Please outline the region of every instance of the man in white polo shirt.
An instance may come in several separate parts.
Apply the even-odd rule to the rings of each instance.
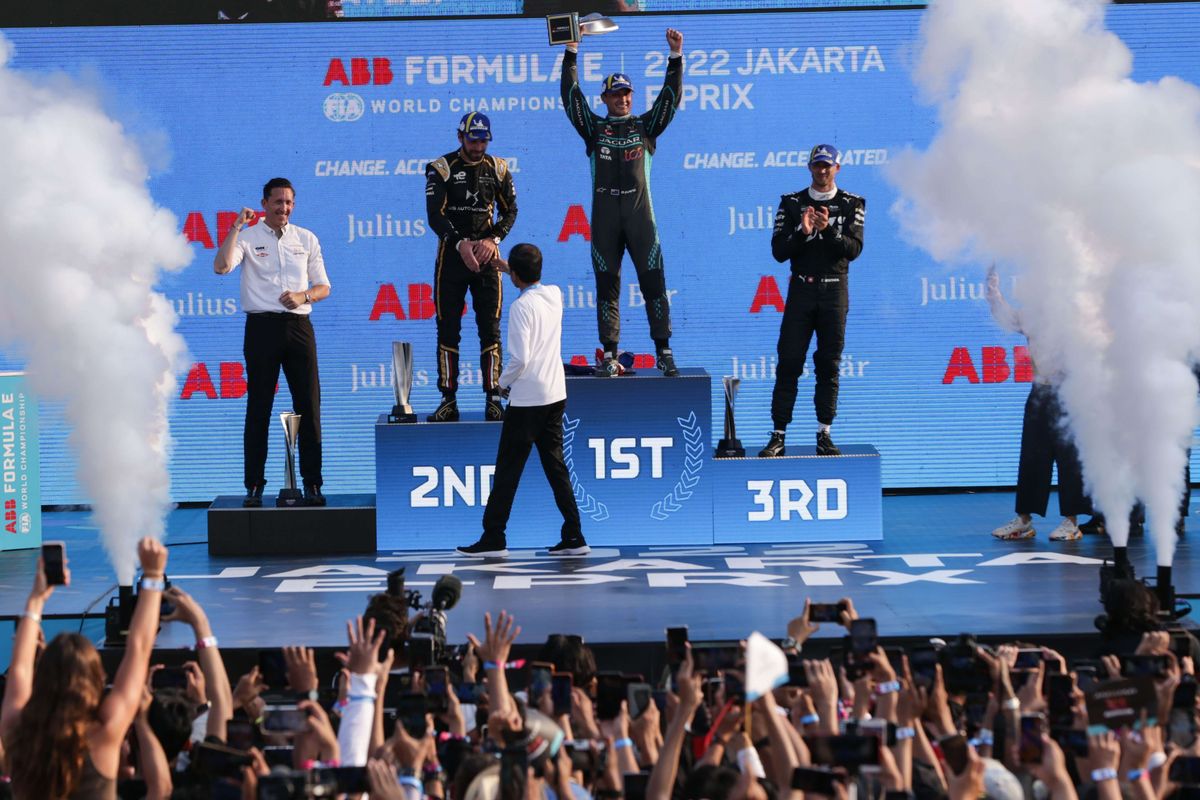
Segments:
[[[457,548],[459,554],[497,558],[507,556],[505,533],[517,487],[532,446],[536,444],[542,465],[563,518],[560,543],[548,549],[551,555],[584,555],[590,551],[581,531],[580,517],[563,456],[563,414],[567,397],[561,351],[562,293],[557,286],[541,284],[542,256],[536,245],[522,243],[511,249],[508,261],[493,258],[492,265],[510,274],[512,282],[521,293],[509,310],[506,365],[497,383],[508,398],[495,465],[494,482],[483,517],[483,536],[475,544]]]
[[[255,508],[262,505],[269,432],[275,390],[281,366],[293,399],[293,411],[301,416],[298,437],[301,475],[306,505],[325,505],[321,472],[320,393],[315,336],[309,317],[313,304],[328,297],[331,289],[317,237],[309,230],[289,223],[295,200],[295,189],[286,178],[273,178],[263,186],[263,224],[254,224],[259,213],[244,207],[213,260],[216,274],[227,274],[240,264],[244,267],[241,278],[241,301],[246,318],[243,350],[247,373],[247,404],[244,432],[244,479],[247,493],[242,505]]]

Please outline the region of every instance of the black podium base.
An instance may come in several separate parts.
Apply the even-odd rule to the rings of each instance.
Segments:
[[[323,507],[309,507],[277,508],[269,506],[258,508],[242,508],[242,496],[218,496],[208,509],[208,551],[210,555],[310,555],[376,553],[376,517],[375,496],[368,494],[327,495],[327,505]]]

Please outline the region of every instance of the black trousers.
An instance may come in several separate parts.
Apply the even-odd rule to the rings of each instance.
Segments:
[[[614,197],[598,196],[593,205],[591,222],[592,228],[592,261],[597,287],[596,303],[599,338],[602,344],[620,342],[621,263],[623,255],[627,250],[636,269],[640,288],[645,304],[652,340],[669,339],[671,335],[670,305],[666,289],[663,257],[654,216],[648,205]]]
[[[1019,462],[1015,509],[1018,514],[1037,514],[1044,517],[1048,508],[1053,465],[1057,463],[1058,469],[1059,511],[1062,516],[1074,516],[1091,513],[1091,504],[1084,492],[1082,469],[1076,446],[1062,429],[1063,411],[1054,388],[1043,384],[1034,383],[1025,406]]]
[[[545,406],[518,407],[510,405],[506,408],[496,460],[493,484],[483,517],[484,538],[493,541],[504,541],[506,528],[519,482],[532,447],[536,445],[542,466],[564,520],[561,531],[564,541],[582,535],[579,513],[562,452],[564,400]]]
[[[836,416],[839,387],[839,369],[845,338],[845,328],[849,302],[846,275],[833,280],[816,278],[811,281],[803,276],[791,276],[777,349],[778,359],[775,384],[772,396],[771,413],[775,429],[783,431],[791,421],[798,388],[812,337],[816,335],[817,347],[813,354],[815,378],[814,403],[817,419],[822,424],[832,424]]]
[[[492,268],[486,268],[477,273],[469,270],[455,250],[440,241],[436,260],[434,291],[437,314],[438,360],[438,388],[445,394],[455,393],[458,387],[459,357],[463,309],[467,293],[470,292],[480,343],[480,366],[483,377],[483,389],[489,392],[495,390],[502,370],[502,358],[500,325],[502,306],[502,274]]]
[[[292,410],[301,416],[298,438],[301,477],[305,485],[322,486],[322,451],[320,425],[320,390],[315,336],[309,316],[282,312],[280,313],[247,313],[243,349],[247,374],[247,402],[244,432],[244,479],[246,488],[265,484],[265,466],[271,432],[273,402],[281,366],[292,397]]]

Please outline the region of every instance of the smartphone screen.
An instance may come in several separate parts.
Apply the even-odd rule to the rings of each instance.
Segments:
[[[318,776],[331,778],[339,793],[357,794],[371,791],[365,766],[339,766],[324,768],[318,771]]]
[[[1089,754],[1089,747],[1087,731],[1079,729],[1069,729],[1059,731],[1054,734],[1056,740],[1064,750],[1080,758],[1087,758]]]
[[[281,648],[259,650],[258,657],[258,664],[261,678],[268,688],[275,690],[284,690],[288,685],[286,664]]]
[[[1170,768],[1168,776],[1169,780],[1175,783],[1187,786],[1192,786],[1200,784],[1200,757],[1194,756],[1180,756],[1175,759]]]
[[[959,733],[940,740],[939,744],[947,765],[955,775],[959,775],[965,770],[969,760],[968,743],[965,737]]]
[[[933,685],[936,675],[936,670],[939,660],[938,653],[933,647],[914,647],[909,653],[909,663],[914,682],[917,686],[928,689]]]
[[[1019,757],[1020,763],[1033,764],[1041,764],[1044,754],[1044,744],[1042,738],[1045,728],[1045,718],[1040,714],[1026,714],[1021,716],[1020,731]]]
[[[877,634],[876,621],[872,618],[861,618],[851,621],[850,627],[850,640],[852,652],[857,656],[864,656],[873,652],[877,646]]]
[[[486,685],[480,683],[464,684],[455,687],[456,695],[460,703],[472,705],[478,705],[486,702],[487,696]]]
[[[554,668],[551,663],[535,662],[530,664],[528,689],[531,701],[535,701],[550,690]]]
[[[202,742],[197,744],[192,752],[192,757],[196,764],[196,768],[204,774],[215,777],[225,777],[240,778],[242,768],[253,765],[253,756],[248,752],[209,742]]]
[[[831,604],[820,604],[814,603],[810,605],[809,621],[815,623],[838,623],[843,606],[839,603]]]
[[[626,699],[626,682],[622,674],[613,672],[599,672],[597,676],[596,714],[598,719],[605,720],[615,719],[620,714],[620,703]]]
[[[1038,648],[1023,648],[1018,650],[1015,662],[1013,666],[1014,669],[1029,670],[1036,670],[1043,659],[1042,651]]]
[[[164,667],[153,672],[151,678],[151,689],[186,689],[187,685],[187,671],[182,667]]]
[[[556,718],[573,713],[573,677],[571,673],[555,674],[551,678],[551,695],[553,706],[553,713]]]
[[[807,767],[798,767],[793,770],[791,789],[833,797],[837,794],[835,784],[839,777],[832,770]]]
[[[55,586],[65,584],[65,541],[47,541],[42,544],[43,571],[48,585]]]
[[[745,702],[745,690],[742,675],[735,671],[729,670],[724,673],[725,691],[725,702],[741,705]]]
[[[1163,677],[1168,673],[1170,666],[1169,657],[1158,655],[1132,655],[1121,657],[1120,661],[1123,677],[1151,677],[1157,679]]]
[[[409,668],[418,668],[433,665],[434,660],[433,640],[427,636],[409,638],[407,645],[407,656]]]
[[[649,684],[642,682],[634,682],[627,685],[627,702],[628,712],[631,719],[638,719],[652,701],[652,688]]]
[[[448,710],[448,671],[446,667],[428,667],[423,674],[428,711],[436,715],[444,713]]]
[[[835,766],[842,766],[852,770],[864,765],[877,765],[879,761],[880,740],[873,736],[863,736],[846,734],[830,736],[804,736],[803,738],[810,751],[813,763]]]
[[[263,733],[286,735],[290,735],[307,730],[308,722],[307,712],[294,705],[265,706],[262,722]]]
[[[426,715],[428,709],[426,695],[411,693],[400,696],[397,706],[397,717],[410,737],[422,739],[428,731]]]
[[[627,773],[623,775],[624,795],[625,800],[645,800],[649,775],[646,773]]]
[[[1072,699],[1075,687],[1074,679],[1070,675],[1054,674],[1045,676],[1045,687],[1048,706],[1048,722],[1051,729],[1070,728],[1074,722]]]
[[[666,629],[666,641],[668,665],[674,670],[677,666],[683,662],[686,656],[686,646],[688,642],[688,626],[672,627]]]
[[[798,657],[789,657],[788,666],[788,681],[787,685],[802,688],[807,688],[808,684],[807,673],[804,667],[803,660]]]

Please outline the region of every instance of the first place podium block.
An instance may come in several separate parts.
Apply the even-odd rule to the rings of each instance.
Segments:
[[[713,540],[710,449],[711,379],[703,369],[683,369],[680,378],[665,378],[655,369],[620,378],[568,377],[563,448],[585,535],[591,545],[708,544]],[[379,549],[443,549],[474,542],[482,531],[482,516],[492,482],[501,423],[468,420],[452,423],[387,424],[383,415],[376,426],[376,476],[378,515]],[[535,450],[525,467],[507,531],[509,548],[548,547],[558,542],[562,522]]]

